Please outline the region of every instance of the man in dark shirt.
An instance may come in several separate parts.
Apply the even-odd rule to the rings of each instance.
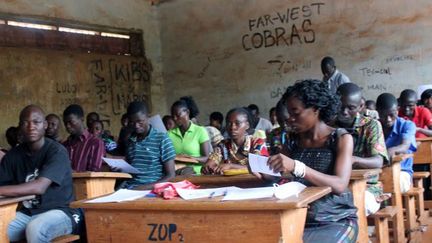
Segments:
[[[60,117],[55,114],[48,114],[46,117],[47,125],[48,123],[47,128],[45,132],[45,136],[54,140],[58,142],[61,142],[61,139],[59,134],[60,126],[60,121],[61,123]]]
[[[11,197],[29,195],[37,195],[34,199],[23,202],[23,207],[18,211],[15,219],[8,226],[8,236],[11,241],[18,241],[26,238],[27,242],[49,242],[59,236],[72,233],[80,220],[78,212],[74,209],[69,208],[69,203],[74,200],[72,180],[72,172],[67,152],[62,145],[44,136],[47,124],[43,110],[35,105],[26,106],[21,112],[19,120],[19,128],[23,138],[23,143],[9,151],[0,164],[0,196],[6,196]]]

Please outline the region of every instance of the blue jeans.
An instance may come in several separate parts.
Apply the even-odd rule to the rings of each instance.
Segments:
[[[9,224],[8,229],[8,234],[10,241],[18,241],[24,239],[26,239],[28,243],[42,243],[49,242],[53,239],[60,236],[72,233],[72,224],[71,220],[63,211],[59,210],[49,210],[47,212],[32,216],[29,216],[20,212],[17,212],[16,218]]]

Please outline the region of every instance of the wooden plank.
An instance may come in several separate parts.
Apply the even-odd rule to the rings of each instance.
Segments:
[[[368,179],[374,176],[378,175],[383,171],[380,169],[353,169],[350,178],[350,180],[367,179]]]
[[[401,172],[400,162],[393,161],[391,165],[383,168],[383,171],[380,179],[383,185],[383,191],[386,193],[391,193],[391,205],[397,208],[398,210],[396,214],[395,220],[392,221],[393,227],[393,235],[394,242],[402,243],[405,242],[405,231],[403,211],[402,197],[400,189],[400,170]]]
[[[127,173],[111,172],[74,172],[72,175],[73,178],[123,178],[127,179],[128,178],[132,178],[132,176],[131,175]]]
[[[417,141],[422,141],[418,147],[417,146],[417,150],[414,154],[413,158],[414,164],[431,164],[432,162],[432,140],[423,140],[417,139]]]
[[[170,200],[166,200],[159,198],[144,198],[132,201],[128,201],[119,203],[85,203],[86,200],[77,201],[71,203],[71,207],[77,208],[94,209],[105,209],[128,210],[153,210],[157,211],[164,210],[172,211],[174,210],[197,211],[207,210],[222,211],[266,210],[283,210],[293,208],[300,208],[307,207],[308,204],[330,193],[332,189],[329,187],[309,187],[300,193],[298,197],[293,196],[283,200],[278,200],[274,198],[255,200],[229,201],[220,201],[221,197],[217,197],[212,199],[207,199],[185,200],[178,198]]]
[[[16,210],[19,202],[26,200],[28,200],[33,198],[36,197],[32,195],[30,196],[14,197],[10,197],[0,198],[0,242],[9,242],[8,236],[7,233],[7,229],[10,222],[15,218],[16,214]]]
[[[390,241],[389,236],[388,219],[386,218],[380,218],[376,217],[374,221],[375,221],[375,230],[377,238],[379,243],[389,243]]]
[[[369,240],[367,228],[367,221],[365,209],[365,195],[366,185],[367,179],[361,178],[363,179],[351,179],[350,184],[349,182],[349,187],[353,194],[353,202],[354,204],[357,208],[357,212],[359,231],[357,242],[368,242]]]
[[[257,187],[263,186],[269,183],[259,179],[255,176],[251,174],[245,174],[243,175],[230,176],[216,175],[204,175],[198,176],[194,175],[184,176],[177,176],[169,181],[173,182],[177,182],[187,180],[196,185],[207,188],[221,187],[230,186],[235,186],[244,188]]]

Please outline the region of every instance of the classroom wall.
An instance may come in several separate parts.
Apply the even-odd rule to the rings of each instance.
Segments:
[[[0,99],[3,109],[0,109],[0,146],[8,147],[2,133],[10,126],[17,124],[19,111],[27,104],[34,103],[41,105],[46,111],[61,114],[66,106],[76,102],[82,104],[86,112],[97,111],[102,115],[106,129],[110,129],[113,135],[117,135],[120,127],[120,118],[128,101],[135,98],[148,100],[152,106],[152,110],[165,112],[167,107],[162,72],[160,37],[157,7],[151,5],[150,1],[138,0],[76,0],[72,1],[64,0],[18,0],[14,1],[0,1],[0,13],[39,18],[50,18],[87,24],[129,29],[138,29],[143,31],[145,58],[137,58],[121,56],[115,56],[36,49],[8,48],[0,48]]]
[[[169,106],[176,99],[183,95],[191,95],[195,97],[202,111],[200,119],[205,124],[210,111],[220,110],[224,113],[233,106],[243,106],[252,103],[259,104],[264,116],[268,117],[268,110],[275,105],[287,86],[292,85],[297,79],[316,78],[321,79],[320,62],[323,56],[329,55],[335,58],[338,68],[363,88],[367,99],[375,99],[381,92],[389,92],[398,95],[402,89],[411,88],[416,89],[419,84],[431,83],[432,67],[432,32],[428,30],[432,25],[432,0],[407,1],[403,0],[377,0],[359,1],[337,0],[322,1],[318,0],[299,1],[293,0],[238,0],[234,1],[226,0],[174,0],[163,2],[159,5],[162,48],[163,76],[165,81]]]

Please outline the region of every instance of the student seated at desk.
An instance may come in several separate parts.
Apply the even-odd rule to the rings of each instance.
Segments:
[[[305,80],[287,88],[281,100],[287,107],[289,114],[288,122],[291,128],[290,139],[285,146],[282,153],[271,156],[268,161],[269,166],[276,172],[281,172],[283,176],[292,177],[294,174],[294,181],[298,181],[308,186],[328,186],[332,188],[332,193],[310,204],[308,209],[303,239],[304,242],[355,242],[358,234],[358,226],[356,213],[357,209],[353,204],[353,197],[348,188],[351,173],[352,161],[353,141],[351,135],[344,129],[335,129],[326,124],[336,116],[340,102],[335,95],[331,93],[326,84],[318,80]]]
[[[203,127],[195,124],[191,121],[191,117],[196,117],[197,113],[196,105],[191,97],[184,97],[172,104],[171,113],[177,127],[167,132],[172,141],[177,155],[194,158],[203,164],[207,161],[209,155],[212,150],[207,130]],[[192,165],[193,171],[192,173],[200,174],[202,165]]]
[[[45,136],[54,140],[60,143],[61,143],[61,140],[59,132],[61,122],[60,117],[55,114],[51,113],[46,116],[46,120],[48,125],[45,134]]]
[[[66,108],[63,113],[63,120],[65,127],[70,135],[63,144],[66,148],[69,154],[69,156],[72,162],[72,169],[77,172],[92,171],[100,171],[102,164],[102,158],[105,154],[105,150],[103,141],[89,132],[84,126],[84,112],[81,106],[74,103]]]
[[[416,152],[416,141],[415,139],[416,127],[414,123],[408,120],[398,117],[397,100],[392,94],[384,93],[377,97],[377,109],[379,113],[380,119],[383,129],[387,148],[390,157],[399,154],[410,154]],[[401,162],[400,185],[401,191],[402,193],[406,192],[410,189],[412,184],[413,164],[413,158],[408,158]]]
[[[259,138],[255,138],[251,135],[248,134],[252,120],[251,114],[244,108],[234,108],[229,111],[226,116],[226,128],[230,138],[222,141],[210,155],[209,158],[203,168],[202,172],[205,174],[223,174],[224,171],[232,169],[248,169],[248,154],[251,153],[268,156],[267,147],[266,149],[265,141]]]
[[[359,113],[362,109],[361,100],[362,95],[360,87],[353,83],[346,83],[338,87],[338,93],[341,97],[341,108],[338,114],[336,126],[347,129],[353,137],[354,141],[353,164],[353,168],[364,169],[382,168],[383,164],[388,162],[388,156],[381,124],[378,120],[363,116]],[[380,203],[388,198],[383,192],[382,184],[378,180],[378,175],[368,181],[365,199],[366,214],[369,215],[378,211],[380,207]]]
[[[272,131],[267,138],[267,141],[270,147],[270,154],[272,155],[280,153],[282,149],[284,144],[287,142],[288,138],[288,133],[289,129],[288,122],[289,116],[288,111],[285,106],[283,102],[279,101],[276,106],[275,108],[276,118],[278,122],[277,122],[280,126],[276,128],[272,130]]]
[[[102,121],[98,120],[94,121],[93,120],[89,128],[89,132],[95,136],[101,139],[104,143],[106,152],[112,154],[113,154],[117,147],[117,143],[115,142],[113,137],[106,133],[105,129],[104,131],[104,126]]]
[[[136,101],[129,104],[127,111],[130,126],[134,127],[134,131],[129,139],[126,155],[126,161],[139,170],[142,174],[134,174],[132,179],[126,182],[126,183],[123,187],[131,189],[133,188],[144,189],[151,189],[155,183],[163,182],[167,181],[175,176],[175,168],[174,159],[176,154],[171,141],[167,134],[158,131],[149,124],[148,107],[146,103]]]
[[[23,207],[18,211],[15,219],[9,224],[8,233],[10,241],[17,241],[25,239],[30,243],[52,242],[50,241],[59,236],[72,233],[76,229],[80,218],[77,210],[69,208],[69,203],[74,201],[71,166],[66,149],[59,143],[44,137],[47,124],[44,113],[40,107],[30,105],[23,109],[20,114],[19,122],[24,141],[23,143],[9,151],[0,165],[0,196],[12,197],[30,195],[36,195],[36,198],[23,202]]]
[[[415,91],[410,89],[406,89],[401,92],[399,99],[400,106],[399,111],[399,116],[405,119],[410,120],[415,123],[417,132],[416,133],[416,138],[423,138],[432,136],[432,115],[430,111],[425,107],[417,106],[417,95]]]

